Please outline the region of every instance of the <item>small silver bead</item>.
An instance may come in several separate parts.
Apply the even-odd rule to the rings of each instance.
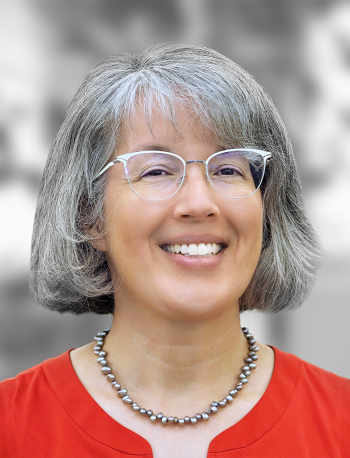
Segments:
[[[175,418],[171,416],[169,417],[168,418],[168,423],[174,423],[175,419]]]
[[[198,419],[196,420],[200,420],[202,417],[202,415],[198,413],[194,416]]]
[[[95,336],[94,339],[95,342],[104,342],[104,339],[100,338],[102,337]]]
[[[253,361],[257,361],[258,360],[258,356],[256,355],[254,355],[251,357]]]
[[[185,422],[184,418],[180,418],[179,420],[178,418],[178,424],[180,425],[184,425],[185,423]]]
[[[101,351],[102,349],[103,348],[99,345],[98,345],[94,347],[94,351]]]
[[[122,400],[125,404],[129,404],[129,405],[133,404],[133,400],[127,395],[125,397],[124,396]]]
[[[108,374],[107,376],[107,380],[110,382],[114,382],[115,380],[115,376],[112,374]]]
[[[190,417],[189,416],[185,416],[184,419],[187,424],[190,420]]]
[[[105,332],[98,332],[96,336],[101,338],[105,338],[107,335],[107,333]]]
[[[122,398],[126,395],[127,395],[128,392],[127,389],[121,389],[118,391],[118,395],[121,399]]]
[[[248,383],[248,379],[246,378],[244,379],[242,379],[242,384],[247,384]]]
[[[139,412],[141,413],[139,414],[145,415],[147,413],[146,409],[142,408],[140,408]]]
[[[227,403],[227,399],[226,398],[224,399],[219,401],[218,403],[220,407],[225,407]]]
[[[244,360],[247,364],[252,363],[252,359],[249,357],[245,358]]]
[[[226,395],[226,399],[228,403],[232,403],[234,399],[233,398],[231,395],[228,395],[227,397]]]
[[[252,370],[256,369],[256,364],[254,363],[250,363],[249,366],[250,370]]]
[[[255,355],[255,352],[254,351],[250,351],[249,353],[249,357],[251,357]]]
[[[242,330],[244,334],[248,334],[249,332],[249,327],[242,327]]]
[[[99,356],[102,357],[106,357],[107,356],[107,352],[105,351],[100,351]]]
[[[190,420],[192,424],[193,424],[197,423],[198,419],[194,416],[195,417],[191,417]]]
[[[165,416],[164,415],[161,419],[162,425],[166,425],[168,421],[168,418]]]
[[[106,360],[104,358],[101,362],[100,360],[100,365],[103,366],[107,366],[108,364]]]
[[[211,405],[217,407],[218,407],[218,402],[212,402]]]
[[[237,385],[236,388],[237,391],[241,391],[243,387],[242,385]]]
[[[107,375],[111,373],[111,368],[107,366],[103,366],[105,367],[102,367],[102,373],[105,375]]]
[[[242,382],[242,379],[245,379],[246,378],[244,373],[240,373],[242,374],[239,374],[239,378]]]
[[[210,409],[212,413],[214,413],[218,412],[218,408],[214,406],[213,405]]]
[[[98,356],[97,361],[100,365],[101,361],[105,360],[104,359],[103,357],[99,357]]]
[[[111,383],[113,384],[112,385],[113,389],[117,390],[118,391],[120,390],[121,386],[120,384],[115,381]]]
[[[174,417],[174,422],[175,424],[178,423],[179,420],[178,417]]]
[[[248,365],[245,365],[241,368],[242,372],[244,372],[250,369]]]
[[[162,419],[164,415],[163,416],[163,412],[162,414],[161,412],[157,414],[157,418],[160,419]]]
[[[147,410],[147,414],[148,416],[152,416],[153,415],[153,411],[151,410]]]
[[[207,421],[208,419],[209,421],[209,416],[205,411],[203,414],[202,412],[202,416],[201,414],[203,420]]]
[[[253,351],[257,352],[261,349],[257,346],[254,346],[254,347]]]
[[[154,422],[157,420],[157,416],[152,414],[150,417],[150,419],[153,423]]]
[[[251,375],[251,372],[248,370],[244,372],[245,376],[248,377]]]
[[[255,345],[251,345],[250,347],[249,345],[249,350],[251,351],[255,351]]]
[[[209,415],[210,414],[212,413],[210,408],[209,408],[205,410],[205,413]]]
[[[95,351],[97,350],[94,350],[94,354],[97,355],[99,355],[99,350]]]
[[[237,397],[238,393],[237,389],[233,390],[232,389],[229,393],[229,395],[233,397],[233,398]]]
[[[139,405],[135,404],[133,404],[132,409],[136,411],[140,411],[141,409],[141,407]]]
[[[251,333],[247,333],[245,336],[247,340],[250,340],[254,338],[252,334]]]

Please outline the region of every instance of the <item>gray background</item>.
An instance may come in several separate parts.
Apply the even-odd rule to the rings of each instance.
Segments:
[[[29,298],[28,287],[30,241],[37,195],[42,171],[48,151],[69,103],[88,70],[103,56],[120,52],[138,52],[159,41],[177,40],[197,42],[213,48],[231,58],[250,72],[271,95],[286,122],[295,150],[300,169],[307,208],[326,251],[327,257],[312,295],[298,311],[271,316],[255,313],[244,313],[242,320],[260,340],[295,354],[317,365],[350,378],[348,347],[350,270],[350,3],[335,1],[198,0],[54,1],[9,1],[0,2],[0,235],[0,381],[46,359],[91,341],[94,333],[109,325],[111,317],[61,315],[42,309]]]

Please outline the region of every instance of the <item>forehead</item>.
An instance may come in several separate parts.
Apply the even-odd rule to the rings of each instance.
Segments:
[[[128,143],[131,139],[136,140],[145,140],[149,141],[153,140],[166,141],[179,141],[185,137],[192,136],[200,140],[214,142],[215,136],[211,128],[203,123],[194,110],[189,108],[178,102],[174,102],[173,106],[167,110],[163,110],[157,104],[153,104],[150,110],[140,103],[133,108],[124,119],[120,131],[120,143]]]

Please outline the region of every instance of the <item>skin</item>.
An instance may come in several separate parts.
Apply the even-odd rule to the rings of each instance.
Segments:
[[[215,192],[205,179],[205,167],[200,164],[188,164],[184,183],[176,195],[164,201],[145,201],[133,193],[126,179],[122,164],[117,164],[110,169],[105,202],[105,236],[98,236],[94,246],[106,254],[114,283],[120,285],[115,295],[116,308],[111,329],[105,344],[107,359],[118,379],[140,405],[165,414],[181,417],[203,411],[211,402],[225,396],[240,372],[243,360],[247,353],[247,343],[240,329],[239,298],[246,288],[256,267],[261,250],[263,209],[260,191],[245,199],[228,199]],[[261,344],[257,371],[252,372],[249,383],[234,401],[234,405],[226,408],[208,422],[201,422],[194,426],[182,428],[151,423],[120,402],[96,364],[93,343],[71,352],[72,364],[80,380],[97,403],[115,420],[144,437],[150,443],[155,457],[205,457],[211,440],[221,432],[237,422],[251,410],[265,392],[273,371],[273,350]],[[212,154],[224,149],[209,139],[197,138],[188,113],[178,106],[176,110],[181,132],[176,131],[160,114],[152,113],[152,133],[140,108],[137,112],[131,129],[124,128],[122,141],[117,148],[116,156],[138,150],[161,148],[179,155],[186,160],[205,160]],[[182,259],[161,249],[161,245],[168,243],[223,242],[226,247],[219,255],[202,259]]]

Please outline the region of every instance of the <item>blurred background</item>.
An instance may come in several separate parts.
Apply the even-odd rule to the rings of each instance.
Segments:
[[[350,14],[350,3],[342,1],[246,0],[56,0],[9,0],[0,2],[0,234],[0,381],[48,358],[91,341],[94,334],[110,324],[112,317],[60,315],[41,308],[33,302],[28,293],[30,243],[37,196],[46,156],[69,103],[89,69],[104,56],[121,52],[137,53],[156,42],[174,40],[195,42],[211,47],[232,59],[249,71],[272,97],[287,125],[300,169],[306,205],[313,223],[322,241],[327,257],[313,292],[301,309],[271,316],[254,312],[243,313],[242,322],[250,327],[259,340],[274,345],[335,373],[350,378],[350,362],[348,351],[350,308]]]

